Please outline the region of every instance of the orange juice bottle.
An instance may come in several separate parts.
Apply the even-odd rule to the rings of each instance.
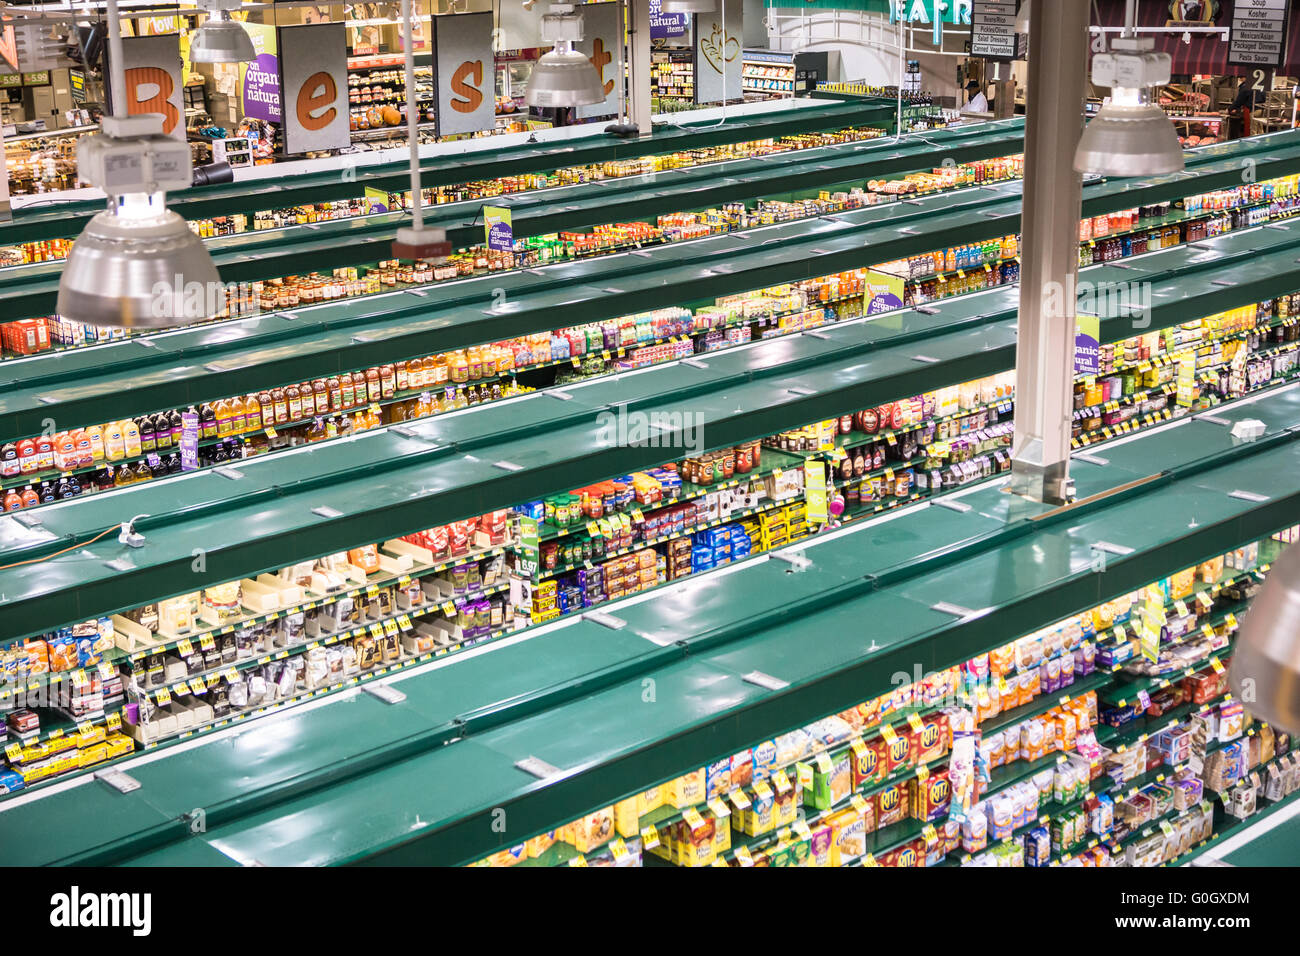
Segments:
[[[125,447],[125,452],[128,457],[135,457],[140,455],[142,451],[139,429],[135,422],[128,419],[120,423]]]
[[[117,461],[126,457],[125,441],[121,421],[111,422],[104,426],[103,439],[105,458],[109,461]]]

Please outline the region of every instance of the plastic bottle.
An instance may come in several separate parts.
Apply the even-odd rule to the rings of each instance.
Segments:
[[[104,433],[103,425],[92,425],[85,429],[86,434],[90,442],[93,461],[97,463],[105,460]]]
[[[127,419],[122,424],[122,428],[126,454],[129,458],[138,456],[142,453],[140,433],[138,427],[134,421]]]
[[[21,472],[21,466],[19,462],[17,444],[10,442],[0,446],[0,475],[7,478],[18,476]]]
[[[104,426],[103,438],[106,461],[118,461],[126,457],[125,442],[121,422],[111,422]]]
[[[156,451],[157,447],[152,417],[146,415],[132,420],[136,427],[140,442],[142,452],[146,453]]]
[[[230,424],[229,428],[231,436],[243,434],[246,429],[246,411],[243,401],[238,395],[229,400],[228,404],[230,416]]]
[[[38,471],[54,468],[54,442],[52,436],[42,435],[35,439]]]

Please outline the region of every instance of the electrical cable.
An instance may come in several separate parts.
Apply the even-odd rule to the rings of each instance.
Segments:
[[[78,543],[40,558],[35,558],[0,566],[1,571],[32,564],[41,563],[75,550],[91,545],[119,528],[118,524],[114,525],[85,542]],[[108,1],[115,7],[115,0]]]

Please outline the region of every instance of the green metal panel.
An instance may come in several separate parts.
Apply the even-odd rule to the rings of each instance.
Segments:
[[[770,158],[745,159],[495,197],[488,202],[512,209],[513,236],[521,238],[612,222],[648,220],[665,213],[681,211],[684,200],[697,210],[716,204],[798,192],[804,194],[824,188],[933,167],[937,151],[955,163],[1011,154],[1023,148],[1023,121],[1011,120],[937,133],[923,141],[917,137],[832,146],[782,155],[779,163]],[[346,266],[364,265],[389,258],[397,226],[409,219],[406,213],[393,213],[225,236],[204,241],[226,282],[249,281]],[[53,313],[62,261],[11,267],[0,271],[0,308],[15,319]],[[449,241],[457,247],[483,243],[482,209],[485,199],[436,206],[426,211],[426,226],[446,229]]]
[[[1202,467],[1186,459],[1189,426],[1157,430],[1135,440],[1154,469],[1170,461],[1187,475],[1138,496],[1036,520],[1005,509],[997,486],[980,486],[960,496],[972,509],[960,514],[932,506],[801,544],[812,566],[794,574],[781,562],[760,560],[690,581],[652,598],[610,606],[627,625],[616,631],[572,618],[536,631],[532,638],[445,666],[422,667],[398,679],[408,701],[388,708],[376,701],[333,699],[309,713],[293,712],[258,722],[230,743],[218,740],[129,769],[144,785],[134,796],[173,821],[162,850],[155,816],[119,823],[114,815],[93,815],[106,830],[65,840],[56,833],[24,838],[32,815],[119,797],[96,783],[50,793],[21,806],[0,805],[3,862],[131,860],[148,866],[197,858],[193,840],[203,840],[232,860],[268,863],[457,862],[484,854],[701,763],[888,689],[892,672],[949,665],[998,640],[1034,629],[1292,521],[1300,502],[1300,430],[1283,433],[1280,422],[1295,407],[1294,390],[1270,393],[1251,405],[1250,414],[1270,423],[1269,437],[1238,447],[1223,426],[1201,437]],[[1137,551],[1094,573],[1090,545],[1099,541],[1134,545]],[[537,756],[567,772],[544,785],[513,767],[524,756]],[[191,837],[175,819],[196,805],[210,808],[208,833]],[[1233,498],[1229,492],[1263,471],[1276,480],[1257,487],[1265,503]],[[756,668],[790,683],[784,691],[767,691],[740,678]],[[981,613],[963,620],[931,606],[942,599]],[[385,740],[411,740],[423,733],[426,753],[394,750]],[[928,558],[969,541],[955,562],[937,568]],[[466,738],[442,747],[431,729],[453,726]],[[384,755],[379,764],[349,755],[364,742]],[[910,561],[910,576],[878,587],[889,572]],[[491,810],[507,813],[506,835],[493,830]],[[644,699],[645,677],[654,676],[655,701]],[[1106,473],[1114,466],[1080,463],[1080,469]],[[1201,527],[1188,529],[1189,508]],[[659,647],[667,635],[681,643]],[[1130,473],[1114,467],[1119,483]]]
[[[687,415],[703,424],[709,447],[722,447],[862,407],[1004,371],[1014,363],[1014,325],[999,314],[984,315],[979,296],[969,296],[928,314],[910,311],[828,327],[821,337],[786,337],[707,356],[696,366],[674,365],[594,381],[571,389],[572,400],[559,403],[542,392],[412,424],[405,434],[385,429],[239,464],[243,477],[233,482],[211,470],[66,501],[40,511],[41,529],[27,529],[11,515],[0,520],[0,556],[6,564],[48,554],[87,539],[133,514],[150,515],[136,525],[150,540],[143,550],[126,550],[112,537],[40,563],[0,571],[0,585],[10,600],[0,636],[12,638],[352,546],[358,541],[391,537],[656,464],[668,456],[662,447],[610,447],[603,441],[600,412],[615,405]],[[1255,301],[1255,285],[1212,286],[1216,270],[1262,269],[1300,286],[1292,242],[1300,239],[1300,229],[1258,231],[1218,237],[1206,249],[1169,249],[1170,277],[1157,287],[1150,329],[1186,320],[1189,301],[1198,309]],[[200,541],[205,549],[206,573],[194,574],[192,549]],[[339,516],[324,520],[313,509],[331,507]],[[502,460],[522,467],[517,471],[498,466]],[[1265,239],[1275,252],[1259,252]]]
[[[524,143],[459,154],[445,154],[421,161],[422,182],[425,188],[528,173],[549,172],[561,167],[627,159],[811,132],[832,131],[853,126],[881,126],[892,122],[895,107],[884,101],[827,99],[822,102],[727,119],[722,123],[658,125],[651,136],[632,140],[618,139],[593,128],[591,134],[538,145]],[[339,170],[293,174],[278,178],[194,188],[169,196],[168,206],[189,220],[360,196],[367,187],[391,192],[409,190],[409,166],[403,161],[358,168],[354,179],[344,179]],[[77,235],[88,219],[104,207],[101,201],[62,204],[56,209],[37,207],[15,210],[13,222],[0,227],[0,245]]]
[[[470,279],[445,288],[409,291],[210,325],[202,328],[7,362],[0,369],[0,434],[16,437],[39,432],[48,418],[67,423],[100,421],[242,393],[488,341],[554,329],[558,313],[572,325],[807,278],[956,244],[1013,233],[1019,229],[1019,184],[1004,184],[851,212],[598,259]],[[1137,203],[1146,194],[1121,182],[1093,186],[1113,210]],[[1261,158],[1256,171],[1262,177],[1300,162],[1299,145],[1293,155]],[[1149,190],[1189,190],[1185,177],[1151,186]],[[1229,157],[1209,164],[1240,176],[1240,162]]]

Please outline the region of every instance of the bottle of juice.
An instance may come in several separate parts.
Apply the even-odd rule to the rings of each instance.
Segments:
[[[247,422],[246,407],[243,400],[238,396],[229,399],[230,423],[230,432],[233,437],[243,434],[247,429]]]
[[[40,497],[32,487],[28,486],[21,493],[21,503],[23,507],[30,507],[40,504]]]
[[[289,415],[285,389],[277,387],[271,391],[272,402],[274,411],[273,425],[281,425],[289,422]],[[264,411],[264,424],[267,423]]]
[[[351,407],[355,404],[355,396],[353,383],[350,373],[343,373],[340,377],[340,404],[339,411],[345,410]]]
[[[54,466],[61,471],[71,470],[78,466],[75,442],[69,432],[59,432],[54,437]]]
[[[448,366],[449,380],[453,383],[459,384],[469,382],[469,364],[464,353],[458,349],[448,355]]]
[[[295,385],[290,384],[284,391],[286,401],[287,415],[287,421],[297,422],[302,419],[303,415],[301,396],[299,388]]]
[[[3,510],[7,512],[20,510],[23,506],[21,496],[11,487],[5,495],[3,503]]]
[[[90,441],[92,457],[95,463],[104,461],[105,457],[103,426],[99,425],[93,425],[85,428],[86,434]]]
[[[129,457],[137,457],[142,453],[140,433],[138,427],[133,420],[128,419],[122,422],[122,428],[126,454]]]
[[[157,446],[152,417],[145,415],[133,420],[139,435],[142,453],[156,452]]]
[[[89,437],[83,429],[76,429],[71,434],[74,447],[74,458],[76,462],[75,468],[91,467],[94,463],[93,454]]]
[[[411,388],[409,375],[406,362],[398,362],[394,364],[395,389],[399,392],[404,392]]]
[[[312,389],[314,397],[315,414],[321,416],[328,414],[330,410],[330,392],[325,379],[315,379],[312,384]]]
[[[387,400],[391,399],[395,396],[397,389],[396,373],[393,365],[384,365],[379,368],[380,386],[380,392],[382,399]]]
[[[212,410],[215,418],[216,430],[216,437],[221,438],[230,437],[231,416],[228,401],[221,399],[212,404]]]
[[[367,369],[365,374],[366,384],[366,397],[365,401],[372,402],[378,402],[381,398],[381,386],[379,369],[374,367]]]
[[[305,419],[313,417],[316,413],[315,398],[315,394],[314,390],[309,382],[298,383],[297,389],[299,393],[301,405],[301,413],[300,418]]]
[[[125,443],[121,422],[111,422],[104,426],[103,438],[105,454],[105,459],[109,461],[117,461],[122,459],[126,456]],[[22,446],[20,442],[20,457],[22,452]]]
[[[262,419],[262,408],[258,396],[251,394],[246,397],[244,402],[245,416],[245,433],[259,431],[263,428]]]
[[[214,439],[218,437],[218,422],[216,414],[211,405],[204,403],[199,408],[200,434],[202,439]]]
[[[42,435],[35,439],[36,446],[37,466],[38,470],[54,468],[54,444],[52,436]]]
[[[343,406],[343,397],[342,388],[339,377],[335,376],[331,376],[326,382],[326,386],[329,397],[329,411],[336,412],[340,410]]]
[[[166,412],[160,412],[152,416],[147,416],[150,420],[150,428],[154,434],[155,446],[158,451],[164,451],[172,446],[172,440],[169,419]],[[142,427],[142,444],[143,444],[144,431]]]

